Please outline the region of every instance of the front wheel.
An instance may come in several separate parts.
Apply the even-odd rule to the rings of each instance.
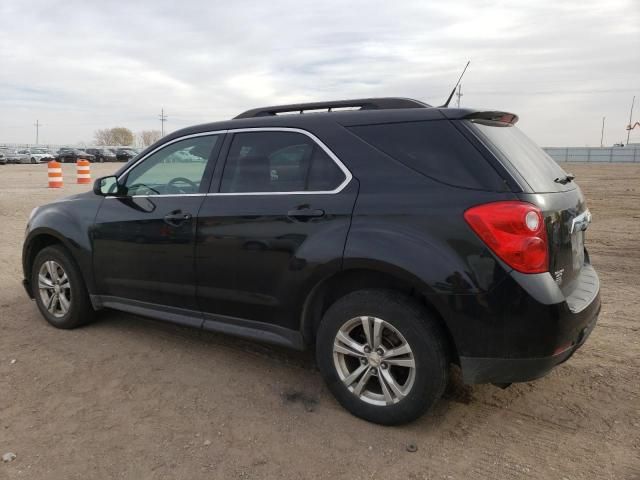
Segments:
[[[37,254],[32,267],[31,284],[36,303],[41,313],[50,324],[58,328],[65,329],[74,328],[88,322],[93,316],[93,311],[81,273],[66,249],[57,245],[44,248]]]
[[[353,414],[371,422],[387,425],[395,425],[409,422],[417,418],[434,405],[443,394],[448,380],[448,359],[445,337],[437,321],[416,301],[397,292],[384,290],[362,290],[347,295],[336,302],[326,311],[319,328],[316,343],[317,364],[329,388],[341,404]]]

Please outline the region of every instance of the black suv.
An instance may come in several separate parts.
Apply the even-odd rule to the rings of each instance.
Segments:
[[[118,148],[115,153],[116,155],[117,161],[128,161],[132,159],[137,156],[137,152],[129,148]]]
[[[64,147],[59,149],[56,158],[59,162],[64,163],[74,163],[81,159],[86,160],[93,162],[95,159],[94,155],[92,155],[80,149]]]
[[[84,151],[89,154],[94,156],[96,162],[116,162],[116,155],[113,150],[105,148],[99,147],[101,148],[88,148]]]
[[[450,363],[459,364],[465,382],[506,384],[537,379],[568,358],[587,340],[600,311],[599,282],[583,243],[591,217],[580,189],[566,172],[514,126],[518,117],[504,112],[435,108],[410,99],[384,98],[270,107],[248,111],[231,120],[188,128],[165,137],[111,176],[97,179],[94,189],[35,209],[29,218],[23,258],[26,291],[52,326],[71,329],[92,319],[94,309],[111,308],[164,320],[300,349],[314,347],[320,371],[339,402],[357,416],[383,424],[397,424],[413,420],[440,399],[447,383]]]

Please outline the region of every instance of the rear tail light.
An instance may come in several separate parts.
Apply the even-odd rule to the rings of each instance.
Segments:
[[[523,273],[542,273],[548,271],[548,245],[543,215],[539,208],[531,204],[518,201],[504,201],[485,204],[470,208],[464,214],[465,220],[473,230],[495,254],[512,268]]]

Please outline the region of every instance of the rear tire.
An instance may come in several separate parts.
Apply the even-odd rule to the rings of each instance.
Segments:
[[[36,303],[41,313],[48,322],[57,328],[66,329],[71,329],[89,322],[95,315],[80,271],[66,249],[58,245],[43,248],[35,257],[32,268],[31,281],[31,286]]]
[[[336,301],[325,313],[317,334],[316,345],[316,358],[318,366],[329,388],[341,405],[356,416],[375,423],[386,425],[397,425],[413,421],[427,411],[442,397],[448,380],[448,359],[446,338],[437,321],[418,302],[407,296],[394,291],[370,289],[353,292]]]

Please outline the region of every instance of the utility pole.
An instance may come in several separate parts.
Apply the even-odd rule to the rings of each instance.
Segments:
[[[458,85],[458,90],[456,94],[457,100],[457,108],[460,108],[460,102],[461,98],[463,95],[461,91],[461,85],[462,84]]]
[[[635,95],[632,100],[632,102],[630,112],[629,122],[628,127],[629,127],[627,135],[627,140],[626,144],[628,145],[629,144],[629,140],[631,129],[632,118],[634,105],[635,101]]]
[[[164,114],[164,110],[162,107],[161,112],[159,118],[161,122],[161,134],[163,138],[164,136],[164,124],[167,120],[167,115]]]
[[[36,128],[36,145],[40,144],[39,143],[39,127],[43,125],[39,123],[39,120],[36,120],[36,122],[34,125]]]
[[[600,147],[603,147],[604,129],[605,125],[605,121],[606,117],[604,115],[602,118],[602,123],[601,138]]]

